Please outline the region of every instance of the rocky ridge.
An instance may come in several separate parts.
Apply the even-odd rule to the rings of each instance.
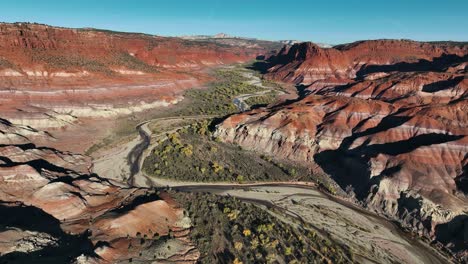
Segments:
[[[430,70],[448,61],[453,61],[453,56],[458,57],[458,61],[466,60],[468,45],[456,43],[439,44],[419,42],[406,40],[374,40],[370,41],[361,41],[349,44],[335,46],[331,48],[323,48],[311,42],[305,42],[283,47],[279,53],[269,58],[266,76],[271,79],[298,84],[309,85],[346,83],[355,78],[361,78],[365,75],[372,73],[381,72],[382,68],[387,67],[387,71],[393,68],[398,71],[415,71],[419,68]]]
[[[0,139],[0,211],[2,215],[0,238],[0,263],[14,261],[19,263],[32,259],[57,263],[119,263],[133,260],[146,261],[160,261],[184,263],[194,263],[198,258],[199,254],[187,236],[189,231],[190,221],[176,203],[166,194],[147,189],[130,187],[104,179],[90,172],[92,162],[88,157],[45,147],[38,147],[31,143],[25,143],[25,137],[15,142],[12,137]],[[10,123],[10,131],[19,131],[23,129]]]
[[[439,45],[404,41],[367,41],[330,49],[322,49],[312,44],[304,43],[285,49],[269,61],[266,77],[297,84],[301,96],[297,100],[282,102],[270,107],[257,109],[229,117],[217,127],[216,134],[225,141],[238,144],[245,148],[288,159],[308,163],[320,173],[328,173],[340,187],[355,197],[367,207],[397,220],[420,235],[430,237],[444,244],[461,258],[467,258],[468,206],[467,189],[468,121],[466,116],[468,87],[466,73],[468,46]]]

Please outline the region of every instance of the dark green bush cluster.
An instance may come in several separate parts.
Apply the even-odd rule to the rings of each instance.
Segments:
[[[200,250],[202,263],[342,263],[349,263],[353,261],[351,255],[345,247],[337,245],[326,238],[319,235],[311,228],[303,225],[287,224],[259,207],[241,201],[232,197],[222,197],[209,194],[172,192],[174,198],[186,208],[193,224],[193,229],[190,236]]]

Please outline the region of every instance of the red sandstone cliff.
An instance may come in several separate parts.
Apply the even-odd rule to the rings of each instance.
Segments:
[[[269,49],[268,42],[262,42],[258,45],[247,47],[231,45],[224,45],[207,41],[195,41],[133,33],[127,33],[90,29],[72,29],[25,23],[10,24],[0,23],[0,94],[1,98],[0,111],[13,122],[36,127],[61,127],[73,121],[78,117],[99,117],[131,113],[176,103],[181,100],[185,89],[201,86],[209,79],[204,70],[208,67],[232,63],[244,62]]]
[[[468,45],[422,43],[420,42],[401,40],[376,40],[374,41],[362,41],[344,45],[336,46],[332,48],[322,48],[312,43],[308,42],[296,44],[290,47],[286,46],[276,55],[271,57],[269,61],[267,77],[280,81],[291,82],[298,84],[310,85],[318,81],[325,83],[341,83],[374,72],[379,71],[374,66],[394,65],[400,63],[400,69],[412,70],[409,67],[416,63],[428,70],[432,67],[438,67],[440,62],[444,62],[445,55],[464,56],[468,53]]]
[[[282,51],[270,60],[267,78],[300,84],[302,97],[294,101],[231,116],[218,126],[216,134],[226,141],[238,144],[246,148],[301,162],[306,162],[331,176],[343,188],[355,194],[357,198],[369,207],[396,219],[423,235],[430,236],[448,244],[451,249],[461,255],[466,254],[467,237],[462,235],[468,225],[466,214],[468,210],[468,159],[468,84],[466,76],[468,45],[440,45],[403,41],[368,41],[343,46],[333,49],[323,49],[309,43],[298,44]]]
[[[162,37],[142,34],[105,31],[90,29],[75,29],[61,28],[44,25],[19,23],[20,24],[0,24],[0,55],[3,60],[2,67],[9,65],[24,71],[31,70],[43,71],[47,70],[56,71],[60,70],[69,71],[86,70],[93,73],[103,73],[112,74],[113,68],[148,72],[152,72],[162,68],[183,68],[243,61],[265,50],[261,47],[248,49],[232,46],[225,46],[214,43],[189,41],[177,38]]]

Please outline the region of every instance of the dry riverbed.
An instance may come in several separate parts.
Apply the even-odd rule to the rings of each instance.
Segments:
[[[187,120],[194,120],[206,118],[208,116],[187,116],[184,117],[161,118],[147,121],[138,126],[139,135],[135,134],[133,139],[124,144],[116,145],[108,150],[102,152],[94,161],[94,171],[101,176],[122,182],[126,181],[133,185],[152,188],[169,188],[184,192],[207,192],[219,195],[230,196],[260,206],[283,221],[292,225],[302,225],[326,236],[331,240],[339,244],[348,246],[353,252],[358,263],[450,263],[447,259],[426,244],[401,231],[396,225],[381,217],[368,212],[346,201],[322,192],[311,183],[298,183],[278,182],[251,184],[227,183],[208,183],[184,182],[147,176],[141,170],[142,162],[155,145],[157,141],[165,137],[166,133],[187,125]],[[259,80],[253,78],[251,84],[257,84]],[[165,130],[165,124],[171,124],[166,127],[170,130]]]

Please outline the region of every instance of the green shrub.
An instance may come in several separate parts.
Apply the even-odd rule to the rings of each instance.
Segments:
[[[285,161],[281,163],[268,157],[260,157],[257,153],[240,149],[234,145],[220,142],[212,137],[209,130],[210,122],[206,121],[202,121],[190,125],[173,133],[167,134],[167,140],[161,142],[152,150],[150,155],[145,160],[143,164],[143,169],[148,175],[152,175],[156,177],[169,177],[177,180],[205,182],[216,181],[222,181],[242,183],[256,181],[284,181],[295,180],[299,175],[304,180],[315,181],[315,176],[310,173],[306,167],[298,166]]]
[[[171,192],[171,196],[175,198],[188,212],[193,224],[193,228],[190,237],[200,252],[200,263],[220,263],[219,252],[223,252],[222,263],[242,263],[265,263],[274,259],[277,263],[325,263],[329,260],[333,263],[352,263],[351,254],[347,248],[336,244],[324,237],[315,234],[311,235],[311,227],[304,225],[296,226],[280,219],[260,208],[251,204],[245,203],[233,197],[217,196],[212,194]]]
[[[122,53],[118,53],[113,56],[113,58],[110,63],[112,65],[119,66],[123,66],[131,70],[140,71],[150,73],[155,73],[159,71],[155,67],[150,65],[134,56],[130,55],[129,53],[123,52]]]

